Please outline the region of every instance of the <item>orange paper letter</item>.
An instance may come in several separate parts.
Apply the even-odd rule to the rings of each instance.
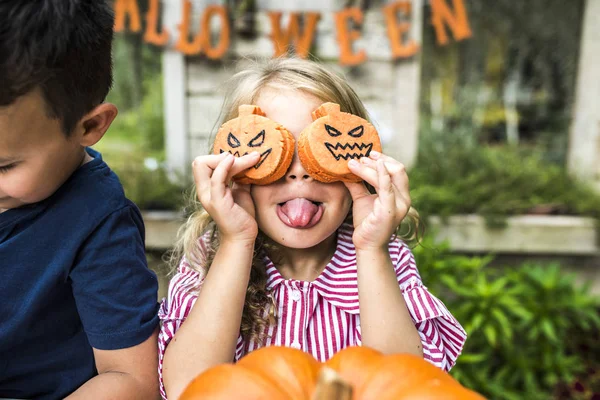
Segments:
[[[349,29],[348,24],[349,20],[351,20],[358,25],[362,24],[363,18],[363,12],[357,7],[351,7],[335,13],[335,20],[339,46],[340,48],[340,63],[344,65],[358,65],[366,60],[366,55],[364,49],[358,53],[354,53],[352,47],[353,42],[360,37],[360,32],[354,29]]]
[[[230,28],[227,13],[225,6],[215,5],[209,5],[204,11],[202,19],[202,47],[207,57],[211,59],[219,59],[226,53],[229,47],[230,37]],[[211,41],[211,35],[210,22],[213,15],[217,15],[221,20],[221,30],[218,45],[217,47],[213,47]]]
[[[183,7],[182,20],[179,26],[179,39],[175,46],[176,49],[187,55],[192,55],[200,53],[202,46],[202,32],[201,28],[193,41],[189,41],[190,31],[190,19],[192,7],[190,0],[183,0]]]
[[[159,15],[159,0],[150,0],[149,8],[148,12],[146,16],[146,30],[144,40],[147,43],[153,44],[157,46],[163,46],[167,44],[169,40],[169,32],[164,28],[162,33],[157,32],[158,27]]]
[[[448,43],[448,37],[445,28],[445,24],[447,24],[456,40],[459,41],[468,38],[472,36],[472,32],[470,28],[463,0],[453,0],[454,15],[444,0],[431,0],[432,24],[435,28],[437,40],[437,44],[444,45]]]
[[[407,16],[411,16],[411,3],[407,1],[400,1],[384,6],[383,11],[385,16],[388,35],[391,45],[393,59],[412,57],[419,50],[419,46],[413,39],[409,43],[404,42],[404,34],[410,31],[411,24],[407,22],[399,23],[397,19],[397,12],[400,11]]]
[[[141,29],[140,14],[139,9],[137,4],[137,0],[116,0],[114,8],[115,8],[115,21],[114,32],[122,32],[125,28],[125,19],[127,15],[129,15],[130,21],[130,27],[131,31],[135,32],[139,32]]]
[[[270,11],[268,14],[271,22],[272,32],[271,37],[274,47],[274,56],[278,57],[287,53],[290,42],[293,42],[296,54],[302,58],[306,58],[313,40],[317,22],[320,18],[320,14],[315,12],[307,12],[304,16],[304,28],[301,33],[299,18],[301,14],[296,12],[291,13],[289,24],[287,30],[282,30],[280,23],[282,12]]]

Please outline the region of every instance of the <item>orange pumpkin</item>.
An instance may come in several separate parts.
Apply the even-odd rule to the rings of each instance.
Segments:
[[[325,366],[330,368],[337,372],[344,381],[351,382],[354,388],[362,388],[366,383],[367,377],[370,376],[369,370],[385,357],[381,352],[367,347],[352,346],[348,347],[337,353],[325,363]]]
[[[235,365],[221,365],[208,370],[195,379],[186,389],[180,399],[185,400],[208,399],[219,400],[223,399],[326,400],[431,400],[435,399],[456,400],[484,400],[482,396],[463,387],[448,374],[419,357],[408,354],[399,354],[386,356],[377,351],[364,347],[349,347],[339,352],[327,362],[319,363],[310,355],[298,350],[282,347],[266,347],[252,352],[243,358]],[[337,377],[331,378],[332,370]]]
[[[298,154],[301,162],[305,169],[314,179],[324,182],[342,181],[357,182],[363,180],[349,171],[347,164],[349,160],[364,157],[368,157],[371,151],[381,152],[381,143],[376,129],[366,120],[358,116],[340,111],[340,106],[335,103],[325,103],[312,113],[313,122],[301,132],[298,142]]]
[[[380,353],[368,348],[354,348],[350,347],[342,350],[336,354],[325,364],[338,372],[343,380],[351,383],[354,389],[354,399],[366,400],[401,399],[413,391],[427,393],[438,387],[444,389],[437,394],[444,394],[440,398],[446,399],[445,395],[460,395],[462,399],[469,400],[483,399],[478,395],[467,390],[448,374],[437,367],[417,356],[410,354],[397,354],[385,356]],[[407,398],[417,399],[418,397]]]
[[[182,400],[228,400],[233,399],[256,400],[272,399],[273,400],[288,400],[287,394],[281,389],[280,385],[275,383],[270,379],[259,373],[247,368],[241,366],[228,364],[224,364],[209,369],[194,379],[186,388],[179,399]]]
[[[277,383],[284,383],[281,388],[288,396],[287,398],[291,400],[298,400],[309,399],[314,390],[321,365],[314,357],[300,350],[286,347],[270,346],[257,351],[253,351],[239,361],[238,364],[260,374]]]
[[[237,175],[233,178],[240,183],[265,185],[277,181],[286,173],[293,159],[295,143],[294,137],[282,126],[276,122],[266,117],[259,107],[252,105],[241,105],[238,110],[239,116],[222,124],[217,133],[212,151],[216,154],[228,152],[239,158],[240,157],[256,150],[261,154],[258,163],[253,167]]]

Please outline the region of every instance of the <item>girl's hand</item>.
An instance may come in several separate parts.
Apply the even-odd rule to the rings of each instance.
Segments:
[[[374,249],[387,249],[390,238],[409,211],[411,204],[408,177],[404,165],[392,158],[376,152],[371,152],[369,157],[364,157],[360,161],[352,160],[348,164],[351,172],[362,178],[376,189],[377,194],[371,194],[363,182],[357,183],[345,183],[353,198],[353,222],[355,229],[353,236],[353,241],[357,250]]]
[[[258,232],[258,228],[255,218],[255,209],[250,193],[250,185],[242,185],[235,183],[230,187],[229,183],[233,176],[253,166],[259,161],[260,157],[258,151],[238,158],[226,152],[218,155],[209,155],[197,157],[192,164],[198,199],[217,225],[222,236],[222,240],[243,241],[254,241]]]

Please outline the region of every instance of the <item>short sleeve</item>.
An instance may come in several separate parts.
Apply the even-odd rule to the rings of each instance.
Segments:
[[[132,203],[125,207],[112,213],[101,222],[85,241],[79,251],[69,275],[76,304],[85,331],[92,347],[103,350],[112,350],[126,348],[140,344],[152,334],[158,325],[157,300],[158,281],[155,273],[148,268],[145,254],[143,221],[140,212]]]
[[[455,363],[463,348],[466,338],[466,332],[441,301],[429,292],[422,282],[412,253],[408,247],[402,242],[396,242],[395,251],[396,260],[395,265],[396,276],[408,309],[417,329],[422,341],[424,359],[444,370],[449,371]]]

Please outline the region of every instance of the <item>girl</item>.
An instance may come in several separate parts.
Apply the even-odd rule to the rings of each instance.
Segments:
[[[259,158],[257,153],[238,158],[227,154],[200,156],[193,162],[193,170],[199,207],[186,223],[174,255],[177,271],[170,284],[168,298],[161,306],[160,316],[163,323],[159,338],[161,389],[164,398],[176,399],[195,376],[214,365],[235,361],[260,346],[281,345],[301,349],[324,361],[346,346],[363,345],[388,353],[410,352],[420,356],[448,371],[460,353],[466,337],[464,330],[440,301],[429,293],[421,281],[412,253],[395,233],[407,215],[414,218],[410,203],[408,178],[403,165],[390,157],[372,151],[369,158],[349,161],[349,169],[376,190],[370,192],[364,183],[320,183],[307,174],[296,155],[286,175],[278,181],[267,186],[228,184],[232,176],[256,164]],[[271,60],[234,76],[224,110],[224,121],[236,117],[239,104],[258,105],[268,117],[286,127],[297,139],[302,129],[312,122],[311,112],[327,101],[338,103],[342,110],[366,118],[367,114],[361,102],[345,81],[314,62],[288,58]]]

